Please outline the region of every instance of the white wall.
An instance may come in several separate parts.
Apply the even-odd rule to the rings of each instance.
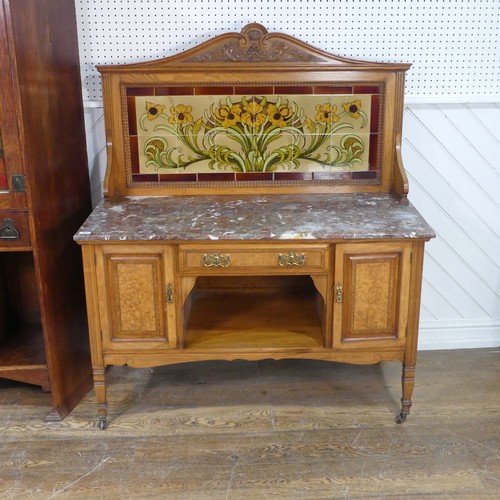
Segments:
[[[404,118],[403,157],[409,176],[411,201],[434,228],[438,236],[427,245],[424,275],[421,316],[421,345],[429,348],[452,347],[487,347],[500,345],[500,104],[417,104],[406,107]]]
[[[228,30],[237,31],[248,22],[261,22],[271,31],[283,31],[334,53],[371,60],[413,62],[407,81],[407,105],[404,116],[403,137],[403,157],[410,181],[410,199],[439,235],[427,245],[422,296],[420,349],[500,346],[500,54],[498,48],[500,10],[497,0],[405,0],[387,1],[346,0],[307,2],[303,0],[244,1],[226,0],[173,2],[162,0],[131,1],[127,0],[77,0],[90,176],[94,203],[100,199],[106,159],[100,87],[94,64],[126,62],[170,55]],[[332,21],[326,25],[313,19]]]

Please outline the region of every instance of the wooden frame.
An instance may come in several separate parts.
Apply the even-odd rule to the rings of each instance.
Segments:
[[[151,62],[97,67],[102,75],[108,163],[104,188],[106,197],[176,194],[190,194],[231,193],[248,194],[265,193],[392,192],[402,200],[406,199],[408,188],[400,158],[397,153],[400,144],[403,103],[404,75],[411,65],[405,64],[371,63],[338,57],[311,47],[288,35],[268,32],[263,26],[254,23],[247,26],[241,32],[222,35],[175,56]],[[127,176],[131,160],[130,145],[128,141],[129,115],[127,111],[127,88],[143,89],[145,93],[154,88],[161,88],[162,92],[184,88],[205,91],[209,88],[289,87],[309,87],[313,89],[325,87],[344,87],[354,85],[358,87],[377,87],[380,93],[380,102],[378,108],[380,112],[379,149],[377,163],[378,177],[370,183],[363,179],[280,181],[252,180],[142,183],[132,183]]]

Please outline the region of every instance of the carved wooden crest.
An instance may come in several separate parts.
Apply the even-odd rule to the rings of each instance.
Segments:
[[[270,34],[264,26],[256,23],[252,23],[244,27],[241,34],[230,34],[232,39],[215,47],[186,60],[185,62],[299,62],[319,62],[325,59],[302,47],[291,37],[275,33]]]

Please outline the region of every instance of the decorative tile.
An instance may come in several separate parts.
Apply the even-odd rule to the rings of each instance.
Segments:
[[[360,85],[358,85],[353,87],[353,93],[356,94],[380,94],[380,87],[376,86]]]
[[[274,88],[271,86],[260,86],[257,85],[253,86],[236,86],[234,90],[234,95],[243,95],[247,96],[252,95],[265,95],[274,94]]]
[[[380,112],[379,106],[380,102],[380,95],[371,95],[371,103],[370,126],[370,133],[378,133],[379,112]]]
[[[357,131],[361,132],[370,130],[371,104],[372,95],[358,95],[354,94],[350,96],[334,96],[333,101],[337,107],[340,122],[351,125],[353,131]]]
[[[141,155],[139,155],[138,139],[135,135],[134,137],[130,137],[130,143],[131,167],[132,173],[137,174],[141,172],[141,168],[140,163]]]
[[[256,172],[258,173],[252,172],[239,172],[235,174],[237,181],[273,181],[273,174],[270,172]]]
[[[369,169],[372,170],[377,169],[378,144],[378,134],[371,134],[370,137],[370,141],[369,162]]]
[[[159,178],[158,174],[136,174],[132,175],[132,182],[158,182]]]
[[[150,96],[154,95],[154,87],[127,87],[126,92],[127,96]]]
[[[274,88],[274,94],[279,95],[309,95],[313,94],[313,86],[278,86]]]
[[[198,181],[212,181],[210,182],[217,181],[235,181],[235,174],[233,173],[199,173],[198,175],[197,173],[198,179]]]
[[[134,136],[132,135],[137,135],[137,117],[135,100],[135,96],[128,96],[127,99],[128,121],[129,123],[129,135]]]
[[[157,172],[166,175],[185,173],[197,173],[208,175],[223,173],[272,172],[289,173],[367,170],[376,153],[370,151],[374,141],[369,139],[370,117],[378,114],[370,108],[378,109],[378,97],[370,94],[260,94],[250,93],[246,95],[140,95],[129,97],[129,119],[133,120],[134,110],[136,127],[130,126],[130,131],[138,134],[136,147],[139,160],[139,171],[135,163],[132,168],[133,173],[147,174]],[[289,86],[283,89],[301,92],[313,88]],[[332,91],[333,87],[318,87],[314,90]],[[194,90],[210,90],[214,91],[214,87],[201,87]],[[256,87],[245,87],[255,91]],[[226,91],[231,88],[220,87]]]
[[[194,95],[201,95],[216,96],[225,95],[223,96],[233,95],[234,91],[233,86],[224,87],[210,86],[204,87],[194,87]]]
[[[155,87],[154,92],[155,96],[175,96],[194,95],[194,87],[181,87],[173,86],[171,87]]]
[[[330,85],[320,85],[318,86],[314,86],[313,93],[315,94],[336,95],[340,94],[344,95],[348,95],[353,93],[353,88],[350,86],[342,86],[342,87]]]
[[[329,153],[334,163],[333,168],[351,171],[365,170],[369,170],[369,162],[371,146],[370,134],[366,132],[361,133],[357,132],[352,132],[348,129],[344,133],[334,134],[331,138]]]
[[[159,181],[162,182],[192,182],[197,180],[197,175],[196,173],[190,174],[182,174],[171,172],[173,173],[165,174],[159,174]]]
[[[368,170],[370,171],[360,171],[352,172],[352,179],[376,179],[377,177],[377,172],[373,170]]]
[[[140,173],[149,173],[154,172],[165,173],[179,168],[179,156],[180,152],[178,148],[178,137],[174,135],[159,135],[155,136],[139,136],[137,139],[139,155]]]

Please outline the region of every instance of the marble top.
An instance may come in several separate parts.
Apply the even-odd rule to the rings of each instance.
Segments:
[[[338,240],[407,239],[411,238],[428,239],[436,235],[412,205],[401,205],[389,194],[375,194],[357,193],[349,194],[244,195],[128,197],[115,201],[104,200],[94,210],[75,236],[74,240],[82,243],[98,241],[154,241],[158,240],[177,241],[196,240],[200,241],[221,240],[282,240],[293,239],[316,240]]]

